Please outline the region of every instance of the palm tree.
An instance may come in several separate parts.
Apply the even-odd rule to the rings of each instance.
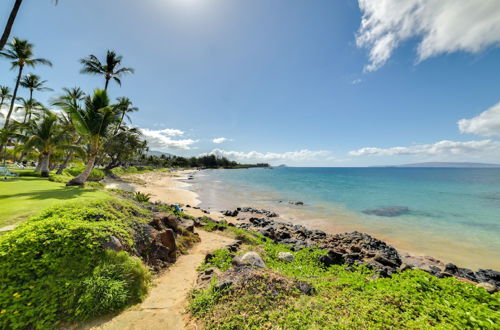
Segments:
[[[134,73],[134,69],[127,67],[120,67],[122,63],[122,56],[117,55],[115,51],[108,50],[107,52],[105,65],[94,55],[90,55],[86,58],[81,59],[80,62],[83,66],[80,72],[86,74],[103,75],[105,78],[105,86],[104,90],[107,91],[108,85],[111,78],[121,86],[121,82],[120,78],[122,75]]]
[[[34,147],[39,153],[41,177],[49,177],[49,171],[50,157],[57,149],[62,147],[64,142],[64,136],[66,132],[62,128],[58,123],[59,119],[53,112],[48,112],[38,121],[33,121],[28,124],[27,138],[23,147],[26,151]]]
[[[77,102],[71,101],[64,101],[58,104],[63,110],[70,114],[72,120],[78,133],[82,135],[89,142],[87,162],[85,170],[78,176],[67,183],[68,186],[78,185],[82,185],[87,179],[94,166],[97,156],[101,149],[103,140],[110,134],[110,128],[112,124],[118,121],[118,115],[115,110],[116,106],[110,104],[109,98],[105,90],[95,90],[93,96],[87,96],[84,101],[84,107],[80,108]]]
[[[23,1],[24,0],[15,0],[14,6],[13,7],[11,11],[3,33],[0,39],[0,51],[2,50],[7,42],[8,39],[18,12]],[[54,0],[54,3],[57,4],[59,0]]]
[[[54,105],[59,106],[63,108],[72,107],[78,109],[82,108],[80,104],[86,96],[82,89],[78,87],[72,88],[62,88],[65,94],[57,99]],[[62,118],[63,125],[68,133],[70,136],[69,140],[76,145],[80,145],[83,137],[76,134],[71,134],[71,133],[75,132],[75,127],[69,113],[66,113]],[[73,155],[74,151],[69,149],[66,154],[62,163],[60,164],[56,174],[62,174],[63,170],[67,167]]]
[[[4,101],[9,100],[12,96],[10,93],[10,88],[6,86],[0,86],[0,110],[1,110],[4,104]]]
[[[11,69],[18,68],[18,74],[16,82],[11,101],[11,103],[5,122],[4,127],[8,125],[14,106],[24,67],[27,66],[34,67],[39,64],[47,65],[52,66],[52,64],[49,60],[41,58],[34,58],[33,45],[26,40],[22,40],[15,37],[12,41],[7,44],[8,48],[7,50],[0,51],[0,56],[4,57],[11,60]]]
[[[128,114],[134,112],[139,111],[139,108],[135,107],[132,106],[132,102],[129,98],[125,97],[120,97],[116,99],[118,100],[117,109],[118,112],[121,116],[115,132],[116,135],[118,129],[122,124],[125,117],[130,121],[132,120]]]
[[[25,111],[24,112],[24,117],[23,124],[29,123],[31,120],[32,115],[34,110],[45,110],[45,107],[41,103],[34,99],[32,99],[18,98],[18,99],[21,103],[21,105],[16,108],[16,111],[21,110]]]
[[[44,84],[48,81],[46,80],[41,80],[40,76],[31,73],[24,76],[19,84],[23,87],[29,89],[30,94],[29,99],[30,102],[33,101],[33,92],[36,91],[53,91],[53,89],[46,87],[44,87]],[[27,120],[30,121],[31,119],[31,112]]]

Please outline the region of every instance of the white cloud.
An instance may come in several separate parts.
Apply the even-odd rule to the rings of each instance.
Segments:
[[[158,131],[160,134],[168,136],[180,136],[184,134],[184,132],[180,130],[176,129],[170,129],[166,128],[168,129],[163,129]]]
[[[364,80],[360,79],[355,79],[351,81],[351,84],[355,85],[358,84],[359,84]]]
[[[458,122],[460,132],[465,133],[470,133],[475,134],[480,136],[491,137],[500,136],[500,102],[492,107],[486,110],[479,115],[470,119],[463,119]]]
[[[459,155],[487,155],[491,153],[500,153],[500,142],[491,140],[470,141],[462,142],[444,140],[431,144],[424,144],[406,147],[377,148],[371,147],[367,147],[357,150],[349,152],[349,155],[354,156],[387,156],[410,155],[438,156]]]
[[[383,66],[401,42],[413,38],[420,38],[417,50],[419,61],[441,54],[462,51],[473,53],[479,52],[487,47],[500,43],[500,1],[494,0],[358,0],[363,15],[356,42],[359,47],[365,47],[370,50],[369,55],[370,63],[364,69],[368,71],[374,71]]]
[[[211,141],[215,144],[220,144],[225,142],[229,139],[222,137],[218,138],[215,138]]]
[[[192,148],[192,145],[199,141],[191,139],[174,139],[171,137],[182,135],[185,133],[181,131],[174,129],[152,130],[143,128],[145,129],[140,129],[148,143],[149,147],[153,149],[183,149],[187,150]]]
[[[318,151],[312,151],[307,149],[296,151],[280,153],[270,153],[272,152],[262,153],[254,151],[249,152],[229,151],[218,149],[213,149],[209,154],[226,157],[230,159],[241,161],[257,161],[262,162],[285,161],[295,162],[308,161],[312,161],[320,159],[328,156],[331,152],[322,150]]]

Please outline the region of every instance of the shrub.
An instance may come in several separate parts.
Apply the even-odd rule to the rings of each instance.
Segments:
[[[85,166],[76,166],[74,167],[68,168],[63,171],[64,174],[68,176],[75,177],[82,173],[85,169]],[[91,172],[88,178],[89,181],[99,181],[103,179],[104,179],[105,175],[104,171],[94,168]]]
[[[103,249],[102,245],[112,236],[118,237],[125,245],[133,246],[132,227],[135,221],[146,221],[146,212],[127,202],[111,198],[84,203],[69,203],[51,208],[24,223],[11,232],[0,237],[0,329],[49,329],[59,327],[62,321],[70,322],[86,319],[121,309],[140,300],[144,296],[149,280],[149,273],[141,261],[125,252],[114,252]]]
[[[134,195],[135,200],[141,203],[145,203],[149,202],[151,198],[151,194],[147,193],[136,192]]]

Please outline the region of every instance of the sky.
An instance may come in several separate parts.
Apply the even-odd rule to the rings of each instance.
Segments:
[[[105,84],[101,77],[80,74],[80,58],[93,54],[101,58],[109,48],[123,55],[123,65],[135,68],[135,74],[123,77],[121,87],[112,83],[109,90],[111,97],[128,96],[141,111],[131,115],[133,125],[141,128],[152,149],[185,156],[213,153],[242,162],[264,162],[297,166],[364,166],[411,163],[429,161],[462,161],[500,163],[500,1],[494,0],[358,0],[95,0],[60,0],[57,6],[50,0],[24,0],[12,34],[35,44],[35,55],[52,60],[54,66],[26,70],[42,76],[55,91],[34,94],[39,101],[48,102],[64,87],[81,86],[87,93]],[[6,60],[0,59],[0,85],[13,86],[15,75]],[[0,24],[4,24],[14,0],[5,0],[0,3]]]

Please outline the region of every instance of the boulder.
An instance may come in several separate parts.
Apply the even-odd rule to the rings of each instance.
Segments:
[[[295,283],[296,288],[302,293],[309,296],[313,295],[317,292],[316,291],[312,285],[304,281],[299,281]]]
[[[343,255],[332,250],[330,250],[327,255],[324,255],[319,258],[319,261],[326,267],[328,267],[332,265],[339,265],[344,263],[345,261]]]
[[[263,260],[260,255],[255,252],[247,252],[247,253],[235,257],[232,262],[235,267],[249,266],[261,268],[265,268],[265,264]]]
[[[189,232],[194,233],[195,223],[193,220],[189,219],[180,218],[179,221],[179,227],[180,227],[188,231]]]
[[[488,293],[492,294],[498,291],[498,290],[497,286],[491,283],[487,282],[482,282],[478,284],[477,283],[477,287],[484,288]]]
[[[169,256],[175,258],[177,249],[175,237],[175,235],[172,229],[167,229],[163,231],[158,233],[156,237],[156,241],[160,243],[164,246],[168,248],[169,252]]]
[[[278,255],[278,259],[283,260],[281,261],[292,262],[294,259],[294,257],[292,253],[288,252],[279,252]]]
[[[479,269],[475,274],[476,277],[479,282],[488,282],[493,284],[498,287],[500,287],[500,272],[489,269]]]
[[[107,241],[102,244],[102,248],[105,249],[109,249],[115,251],[120,251],[124,250],[124,248],[122,244],[118,238],[114,236],[111,236]]]

